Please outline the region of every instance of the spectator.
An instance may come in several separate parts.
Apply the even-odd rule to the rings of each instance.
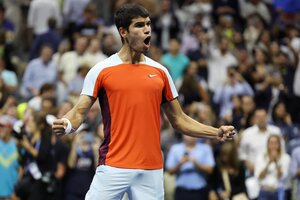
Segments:
[[[273,64],[276,69],[277,67],[276,68],[277,63],[276,62],[278,61],[277,57],[281,50],[281,48],[278,41],[274,40],[272,41],[271,41],[269,49],[270,49],[269,54],[271,64]]]
[[[51,130],[48,125],[45,117],[42,113],[38,113],[32,110],[28,110],[26,116],[24,120],[24,128],[20,129],[27,132],[22,132],[19,140],[21,156],[22,160],[24,173],[22,177],[17,184],[16,189],[16,194],[19,198],[24,199],[37,200],[46,199],[50,198],[54,191],[52,186],[54,180],[53,175],[56,166],[54,160],[52,153],[53,148],[51,142]]]
[[[88,3],[83,12],[83,19],[77,22],[75,27],[74,38],[79,37],[77,36],[82,36],[86,37],[90,39],[95,38],[99,35],[99,31],[101,23],[100,22],[96,17],[96,7],[95,5],[90,3],[89,5]]]
[[[154,45],[153,44],[150,48],[149,53],[149,57],[156,61],[156,62],[160,62],[161,60],[161,56],[162,58],[163,53],[162,49]]]
[[[7,36],[5,30],[1,29],[0,30],[0,46],[1,50],[0,52],[0,56],[5,62],[5,67],[6,69],[14,72],[18,75],[19,75],[20,69],[16,68],[18,66],[14,65],[17,63],[13,63],[13,62],[12,58],[17,55],[15,55],[15,49],[13,44],[7,40]],[[17,58],[16,56],[15,58]]]
[[[49,114],[54,115],[57,113],[56,100],[56,98],[54,97],[43,97],[41,101],[41,108],[40,112],[41,112],[47,115]]]
[[[8,92],[7,91],[6,86],[2,78],[0,78],[0,95],[1,93],[0,100],[0,109],[2,110],[7,103],[7,99],[9,96]]]
[[[240,159],[244,161],[245,165],[250,173],[254,173],[254,167],[255,161],[260,152],[264,152],[267,144],[268,137],[272,134],[276,134],[281,135],[280,129],[277,127],[273,125],[268,124],[268,119],[267,112],[263,109],[258,108],[260,109],[256,109],[254,116],[255,124],[252,126],[244,130],[243,134],[242,132],[241,140],[239,148],[239,155]]]
[[[62,56],[67,52],[70,51],[71,47],[69,42],[68,40],[64,40],[59,44],[58,51],[53,55],[53,59],[55,63],[56,63],[59,69],[59,65],[59,64],[61,61]],[[59,70],[58,68],[58,73],[59,80],[56,85],[57,95],[57,100],[58,104],[62,103],[64,101],[68,98],[68,94],[66,90],[66,86],[64,82],[61,81],[61,75]]]
[[[223,85],[226,80],[226,76],[228,67],[232,66],[236,66],[237,62],[236,58],[229,52],[228,47],[228,41],[226,38],[222,38],[220,41],[218,49],[215,49],[210,52],[210,56],[208,62],[208,86],[210,91],[215,92],[216,89]]]
[[[30,53],[30,60],[35,58],[39,56],[39,53],[42,46],[46,44],[52,47],[53,53],[56,53],[58,49],[60,43],[62,39],[59,33],[56,29],[56,22],[54,18],[49,18],[48,21],[48,30],[44,33],[36,35],[36,37],[34,38]]]
[[[269,55],[270,53],[271,41],[272,39],[271,34],[269,30],[263,30],[258,37],[258,39],[256,47],[263,50],[265,52]]]
[[[290,145],[293,144],[289,142],[292,140],[294,140],[294,141],[299,139],[299,130],[296,125],[292,122],[291,115],[287,112],[286,107],[286,105],[281,100],[274,105],[271,116],[272,116],[272,122],[275,126],[279,127],[282,133],[283,137],[284,138],[288,148],[287,147],[287,151],[290,155],[291,154],[293,146]]]
[[[1,176],[0,183],[1,190],[0,191],[0,199],[11,199],[14,193],[14,188],[16,184],[19,174],[18,150],[15,138],[12,137],[12,129],[13,125],[16,120],[16,119],[10,116],[6,115],[2,115],[0,118],[0,156],[1,160],[0,165],[0,172]]]
[[[196,35],[197,37],[197,44],[198,48],[194,50],[191,50],[187,52],[187,55],[191,61],[193,61],[197,62],[199,66],[198,69],[197,73],[199,77],[203,78],[206,82],[208,79],[208,60],[212,43],[210,41],[210,37],[208,32],[207,31],[203,29]]]
[[[236,70],[232,67],[229,67],[227,73],[228,77],[226,82],[216,90],[213,97],[213,101],[217,104],[220,105],[220,111],[219,115],[221,119],[228,115],[232,115],[232,109],[233,105],[232,102],[232,98],[233,96],[242,95],[240,96],[245,95],[252,96],[255,94],[250,86]]]
[[[28,101],[28,105],[33,108],[35,109],[33,110],[40,111],[41,109],[42,99],[44,98],[51,97],[55,97],[56,93],[54,92],[56,92],[54,84],[46,83],[45,84],[44,83],[40,89],[39,94],[36,96],[35,96]]]
[[[1,4],[0,5],[0,28],[5,30],[6,33],[12,34],[11,36],[13,39],[15,29],[14,25],[10,20],[5,17],[5,11],[6,11],[5,7]]]
[[[296,147],[292,152],[291,157],[291,166],[290,170],[291,176],[293,179],[297,181],[296,188],[296,198],[299,199],[300,197],[300,165],[300,147]]]
[[[215,162],[211,148],[209,145],[202,143],[196,141],[199,139],[184,135],[183,138],[183,142],[173,145],[170,150],[167,156],[166,167],[167,171],[172,174],[176,174],[176,186],[174,200],[195,200],[199,199],[208,200],[208,187],[207,176],[212,173]]]
[[[213,15],[215,24],[220,22],[218,20],[221,15],[228,15],[230,16],[239,22],[240,22],[240,5],[239,1],[231,0],[227,1],[221,0],[214,0],[213,3]]]
[[[64,186],[64,180],[67,173],[68,165],[67,167],[67,162],[69,153],[69,149],[67,145],[58,137],[54,134],[52,134],[51,137],[51,143],[53,147],[54,161],[55,163],[54,180],[55,178],[54,193],[52,196],[52,200],[64,200],[64,196],[63,192]]]
[[[10,96],[5,97],[6,99],[5,103],[4,104],[0,110],[0,115],[8,115],[16,118],[18,117],[16,109],[17,103],[17,101],[15,97],[10,95]]]
[[[236,19],[229,15],[220,15],[219,18],[219,23],[214,27],[216,40],[218,42],[222,40],[222,38],[226,38],[228,42],[228,49],[232,52],[233,52],[234,46],[233,40],[235,29],[234,25],[236,24],[235,21]]]
[[[238,62],[237,70],[242,76],[250,85],[253,89],[253,81],[251,76],[251,72],[253,71],[252,57],[251,56],[245,47],[240,48],[236,49],[236,54],[235,54],[237,58]]]
[[[85,55],[85,61],[90,67],[95,65],[97,63],[107,58],[107,57],[101,50],[101,48],[100,39],[96,38],[94,38],[90,40],[89,45],[87,49],[87,51]]]
[[[108,56],[110,56],[116,53],[120,45],[120,40],[116,38],[116,36],[112,30],[106,30],[103,36],[102,47],[103,53]]]
[[[271,15],[268,9],[268,8],[264,2],[257,0],[250,0],[248,1],[244,0],[240,0],[240,4],[241,14],[244,19],[248,18],[249,16],[253,14],[257,14],[261,16],[266,23],[269,24],[271,23]]]
[[[245,41],[243,37],[243,29],[239,29],[235,28],[233,31],[232,42],[233,46],[232,48],[232,52],[236,55],[234,56],[238,56],[236,54],[238,53],[235,53],[241,49],[245,49],[246,46]]]
[[[162,64],[166,66],[169,70],[170,74],[174,81],[176,86],[178,87],[181,85],[182,77],[183,79],[184,70],[188,67],[189,61],[188,57],[180,52],[180,43],[178,39],[171,39],[169,44],[169,48],[168,52],[163,55],[161,59]]]
[[[185,54],[187,55],[188,52],[193,51],[199,49],[198,36],[199,32],[202,30],[202,26],[201,26],[200,22],[195,22],[192,26],[189,34],[187,34],[183,36],[182,43],[180,51]]]
[[[254,48],[255,46],[256,48],[256,43],[260,33],[265,29],[266,29],[266,25],[261,16],[257,14],[252,14],[246,18],[246,26],[244,30],[243,36],[245,40],[246,44],[246,49],[247,47],[248,52],[252,52]]]
[[[191,24],[196,22],[200,24],[203,28],[210,30],[212,28],[213,22],[212,16],[213,8],[213,2],[210,0],[203,0],[199,1],[186,1],[182,8],[176,11],[178,14],[181,10],[182,13],[180,18],[181,24],[183,31],[188,30],[186,31],[190,31],[190,26],[192,26]],[[185,19],[183,21],[182,17],[183,18]]]
[[[181,94],[183,98],[183,103],[182,101],[183,106],[185,106],[189,105],[194,102],[200,102],[209,103],[209,97],[208,93],[206,89],[206,85],[205,81],[200,79],[197,74],[198,67],[197,62],[190,62],[190,63],[187,69],[186,73],[183,78],[182,84],[179,90],[179,94]]]
[[[242,131],[247,128],[253,125],[254,125],[253,119],[253,115],[255,110],[255,104],[253,96],[249,96],[245,95],[240,97],[241,110],[241,114],[240,112],[233,112],[232,118],[232,122],[235,126],[237,130]]]
[[[13,30],[14,36],[13,34],[14,38],[13,39],[16,46],[21,45],[22,45],[21,41],[21,25],[22,27],[21,20],[21,6],[23,2],[16,0],[4,0],[0,2],[2,2],[4,7],[5,7],[5,18],[12,22],[12,23],[14,26],[14,32]]]
[[[231,200],[238,199],[238,195],[242,199],[241,195],[247,200],[247,193],[245,183],[246,176],[245,172],[246,170],[244,164],[238,159],[238,155],[237,148],[235,141],[222,144],[219,154],[216,160],[216,165],[210,179],[210,183],[212,186],[212,190],[210,193],[211,198],[218,196],[217,199],[226,199]]]
[[[284,48],[285,47],[281,47],[280,51],[277,53],[275,58],[273,68],[280,74],[276,75],[281,78],[279,87],[281,92],[280,91],[280,96],[281,98],[279,100],[283,100],[287,103],[288,107],[287,107],[289,112],[294,113],[296,106],[298,106],[293,103],[293,99],[295,96],[293,86],[295,75],[295,71],[297,67],[299,60],[299,56],[291,46],[291,45],[290,41],[286,44],[289,46],[287,50],[283,50]],[[290,57],[288,52],[292,52],[292,54]],[[278,97],[276,99],[278,102]]]
[[[70,170],[66,178],[65,193],[64,200],[80,200],[84,199],[85,195],[89,188],[89,186],[93,178],[94,172],[97,165],[98,147],[97,137],[96,139],[91,133],[81,133],[77,135],[76,134],[73,140],[70,152],[68,159],[68,165]]]
[[[47,45],[44,45],[41,50],[40,57],[36,58],[29,62],[26,68],[22,81],[21,90],[21,94],[25,99],[29,99],[33,97],[34,96],[38,95],[39,91],[43,84],[48,83],[52,83],[52,84],[56,83],[57,79],[57,66],[52,59],[53,52],[51,47]]]
[[[74,103],[78,98],[81,92],[85,76],[86,76],[90,68],[90,66],[86,64],[82,64],[78,69],[78,71],[76,77],[69,82],[68,85],[68,96],[70,100]]]
[[[9,94],[15,94],[16,90],[18,86],[18,79],[16,73],[12,71],[6,69],[6,64],[4,59],[0,57],[0,74],[1,78],[3,81],[6,87],[5,88]]]
[[[70,39],[70,43],[73,44],[73,36],[76,29],[76,23],[80,21],[83,17],[83,12],[86,7],[90,1],[91,0],[65,0],[63,3],[63,10],[64,22],[66,27],[64,30],[64,35]]]
[[[31,44],[31,40],[32,40],[34,35],[35,36],[47,32],[48,28],[47,21],[48,23],[49,18],[53,17],[56,21],[57,22],[57,26],[60,28],[62,24],[62,17],[59,8],[58,4],[56,1],[48,0],[34,0],[30,2],[27,21],[28,26],[29,30],[29,44]]]
[[[299,62],[296,68],[294,75],[293,87],[294,95],[292,99],[292,103],[293,107],[291,107],[292,111],[291,113],[293,121],[298,122],[300,121],[300,106],[298,102],[299,102],[300,98],[300,86],[299,88],[300,82],[300,62]]]
[[[53,59],[57,65],[61,62],[61,58],[64,53],[70,51],[71,47],[70,43],[66,40],[63,40],[59,43],[58,50],[55,54],[54,52]]]
[[[268,199],[276,200],[291,199],[291,192],[289,186],[289,168],[291,159],[289,155],[285,153],[285,149],[282,149],[281,140],[282,140],[280,135],[269,135],[267,142],[267,147],[266,145],[267,150],[259,153],[256,159],[255,164],[255,171],[254,169],[255,176],[259,181],[260,187],[259,200]]]
[[[271,86],[272,80],[271,71],[272,67],[268,64],[266,51],[265,53],[263,50],[256,48],[254,54],[255,58],[254,59],[254,68],[252,73],[251,74],[254,86],[255,96],[255,100],[257,107],[261,107],[267,110],[268,110],[270,105],[272,94],[272,90]]]
[[[161,4],[161,8],[160,15],[152,17],[152,21],[153,31],[156,36],[156,45],[162,48],[165,53],[168,50],[169,46],[169,41],[172,39],[178,38],[180,29],[180,22],[173,9],[171,0],[162,0]]]
[[[84,61],[84,57],[88,43],[88,41],[86,37],[77,37],[75,43],[75,49],[72,51],[65,52],[62,56],[59,64],[60,78],[62,82],[66,85],[67,85],[69,81],[75,78],[78,68]]]
[[[260,153],[265,151],[267,144],[268,139],[271,134],[277,134],[281,137],[281,133],[279,128],[275,126],[268,124],[268,116],[266,110],[259,108],[257,108],[254,115],[255,124],[252,126],[244,130],[241,136],[241,140],[239,146],[239,158],[243,161],[247,169],[246,174],[247,178],[246,182],[249,184],[246,184],[248,193],[251,198],[257,198],[258,192],[255,188],[259,189],[255,178],[253,178],[255,167],[256,158]],[[285,149],[284,141],[282,139],[281,143],[283,147],[281,149]]]
[[[286,32],[287,36],[287,37],[290,42],[291,47],[297,52],[299,53],[300,51],[300,32],[299,27],[296,26],[296,25],[291,24],[286,26],[287,30]],[[300,8],[300,3],[299,5],[299,10]]]

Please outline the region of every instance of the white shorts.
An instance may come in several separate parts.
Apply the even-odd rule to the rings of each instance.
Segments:
[[[93,180],[87,193],[84,200],[121,200],[125,192],[127,193],[129,200],[164,200],[163,175],[163,169],[154,170],[132,169],[126,169],[113,167],[105,165],[101,165],[97,167]]]

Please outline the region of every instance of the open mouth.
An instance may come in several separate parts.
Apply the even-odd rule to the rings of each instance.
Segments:
[[[148,46],[150,45],[151,36],[149,36],[144,40],[144,44]]]

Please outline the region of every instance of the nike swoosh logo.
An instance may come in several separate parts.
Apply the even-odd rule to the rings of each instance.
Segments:
[[[149,74],[148,77],[151,78],[158,76],[155,74]]]

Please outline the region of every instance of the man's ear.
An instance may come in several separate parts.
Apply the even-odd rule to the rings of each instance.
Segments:
[[[124,27],[120,27],[119,30],[119,32],[122,38],[125,38],[127,36],[128,32]]]

